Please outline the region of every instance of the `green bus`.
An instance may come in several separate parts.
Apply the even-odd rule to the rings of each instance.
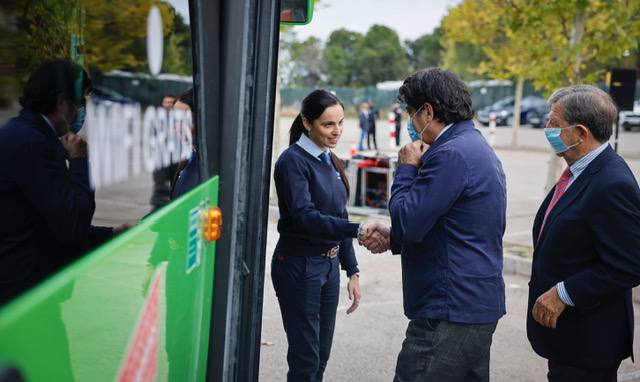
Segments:
[[[279,30],[282,24],[305,24],[311,20],[314,0],[17,0],[0,4],[0,126],[20,111],[16,101],[31,71],[45,58],[64,57],[81,64],[90,73],[96,89],[87,106],[87,118],[82,132],[89,143],[92,175],[98,208],[112,213],[93,224],[110,225],[133,219],[137,224],[53,274],[0,307],[0,382],[37,381],[257,381],[258,373],[272,143],[277,84]],[[186,158],[195,149],[202,182],[189,192],[149,213],[147,202],[164,180],[154,180],[152,175]],[[189,122],[160,106],[163,95],[174,94],[193,87],[195,106]],[[197,140],[179,135],[178,123],[195,123]]]

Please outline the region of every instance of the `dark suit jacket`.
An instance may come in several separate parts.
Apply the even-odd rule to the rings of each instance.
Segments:
[[[53,130],[39,113],[23,109],[18,117],[12,119],[0,129],[0,303],[15,295],[56,269],[72,260],[87,249],[90,226],[95,207],[93,192],[89,185],[88,162],[85,158],[71,159],[66,165],[66,151]]]
[[[359,126],[362,130],[369,131],[370,129],[370,123],[369,114],[362,110],[360,110],[359,115]]]
[[[632,354],[633,328],[633,310],[630,289],[640,283],[640,192],[636,179],[623,159],[609,146],[591,162],[580,176],[575,180],[550,212],[539,240],[537,239],[545,211],[550,201],[553,190],[548,195],[537,213],[533,227],[534,249],[532,271],[529,292],[527,327],[528,338],[534,350],[542,357],[576,367],[609,367]],[[568,306],[559,317],[556,329],[545,328],[533,320],[531,310],[537,298],[563,279],[575,307]]]

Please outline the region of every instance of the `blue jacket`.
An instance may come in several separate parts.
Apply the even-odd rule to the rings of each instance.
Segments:
[[[358,223],[349,222],[346,207],[347,198],[346,189],[342,181],[336,177],[335,169],[314,157],[298,145],[294,143],[282,153],[276,163],[274,173],[275,186],[277,191],[280,216],[278,227],[280,238],[275,249],[276,253],[294,256],[310,256],[325,253],[333,247],[340,245],[339,259],[342,267],[349,276],[358,271],[353,244],[353,238],[357,237]]]
[[[39,113],[24,109],[19,114],[0,129],[0,210],[2,214],[0,221],[0,301],[7,298],[78,256],[87,249],[90,226],[95,207],[94,195],[89,183],[88,161],[85,157],[69,160],[69,168],[66,163],[66,151],[55,133]]]
[[[506,180],[500,161],[482,135],[474,126],[472,121],[467,120],[454,124],[439,137],[423,155],[420,169],[410,164],[401,164],[397,167],[389,207],[392,225],[391,236],[394,243],[401,245],[405,315],[409,318],[430,318],[462,323],[484,323],[495,322],[506,313],[503,275],[503,238],[506,216]]]
[[[632,354],[634,315],[630,289],[640,284],[640,190],[633,174],[622,158],[609,146],[592,161],[570,186],[550,212],[539,240],[537,240],[543,217],[554,190],[552,189],[538,210],[533,227],[534,248],[531,280],[529,284],[529,298],[527,324],[528,338],[534,350],[542,357],[573,366],[595,368],[609,367]],[[531,310],[537,298],[562,280],[575,307],[567,306],[558,319],[556,329],[546,328],[533,320]]]

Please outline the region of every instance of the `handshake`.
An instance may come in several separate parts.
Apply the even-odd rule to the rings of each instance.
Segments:
[[[375,254],[382,253],[390,249],[390,227],[378,222],[374,222],[372,223],[362,224],[358,232],[358,242],[361,246],[365,246],[369,251]]]

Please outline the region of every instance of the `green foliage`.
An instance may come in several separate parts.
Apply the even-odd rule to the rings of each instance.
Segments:
[[[314,87],[320,83],[322,76],[325,71],[324,64],[322,57],[322,41],[313,36],[302,42],[292,42],[290,51],[291,59],[296,64],[290,73],[295,82],[301,86]]]
[[[62,56],[69,56],[70,34],[78,29],[77,21],[74,17],[78,10],[74,0],[19,0],[2,4],[2,10],[5,21],[0,28],[1,39],[0,52],[2,57],[0,71],[1,75],[0,82],[14,83],[21,88],[29,75],[43,59]]]
[[[331,85],[336,86],[350,86],[355,84],[359,72],[356,57],[356,52],[364,37],[360,33],[348,31],[344,29],[340,29],[331,33],[325,47],[324,56],[326,63],[327,73]]]
[[[192,56],[190,30],[189,25],[185,23],[181,15],[175,12],[172,8],[173,18],[173,25],[174,29],[170,31],[165,40],[163,72],[184,75],[192,75]]]
[[[454,71],[462,78],[467,81],[471,81],[486,78],[486,76],[478,72],[477,68],[483,60],[487,60],[487,56],[484,52],[481,46],[467,42],[458,42],[451,40],[445,40],[441,43],[443,44],[442,62],[440,66]]]
[[[409,72],[409,59],[407,54],[400,43],[399,37],[395,31],[385,26],[377,25],[373,25],[356,48],[356,58],[358,73],[356,84],[364,86],[373,86],[380,82],[391,80],[399,80],[404,78]]]
[[[0,9],[2,13],[0,48],[0,81],[3,85],[3,93],[15,93],[21,89],[32,71],[46,58],[63,57],[75,60],[89,69],[92,73],[109,71],[115,69],[147,72],[146,31],[148,12],[152,5],[158,5],[162,16],[166,45],[167,58],[164,69],[183,75],[191,74],[191,53],[189,28],[168,2],[153,0],[134,1],[120,0],[16,0],[3,3]]]
[[[163,24],[163,31],[165,35],[173,32],[174,12],[169,3],[152,0],[135,1],[123,0],[82,0],[81,4],[86,11],[86,24],[84,30],[86,43],[85,54],[85,63],[92,70],[104,72],[116,69],[147,72],[146,47],[146,22],[149,10],[152,5],[157,5],[161,13]]]
[[[472,0],[464,0],[443,19],[443,28],[446,37],[454,41],[470,43],[480,45],[487,57],[474,70],[498,78],[531,78],[536,87],[551,90],[569,84],[581,82],[591,83],[603,79],[608,66],[626,50],[637,51],[637,38],[640,34],[640,0],[582,0],[569,2],[562,0],[506,0],[491,2]]]
[[[406,40],[405,44],[409,52],[410,64],[413,71],[430,67],[438,66],[442,65],[444,50],[442,43],[442,35],[441,28],[436,28],[432,35],[424,35],[414,41]]]

